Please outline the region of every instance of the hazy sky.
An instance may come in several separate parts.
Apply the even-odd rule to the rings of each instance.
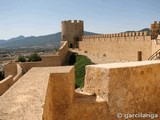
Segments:
[[[114,33],[121,32],[129,30],[139,30],[143,28],[150,27],[150,24],[156,21],[160,21],[160,0],[0,0],[0,39],[6,39],[14,37],[21,35],[28,36],[32,36],[45,35],[55,33],[61,31],[61,21],[66,20],[70,20],[79,19],[84,21],[85,27],[85,31],[88,31],[100,33]]]

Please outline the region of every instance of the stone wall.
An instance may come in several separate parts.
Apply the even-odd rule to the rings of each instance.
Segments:
[[[61,73],[57,73],[55,70],[55,73],[51,73],[48,85],[45,102],[43,113],[43,120],[110,120],[108,114],[109,116],[108,112],[107,105],[105,101],[98,101],[96,100],[96,96],[89,95],[79,94],[74,93],[74,68],[72,67],[62,67],[61,69]]]
[[[12,63],[5,64],[3,68],[4,70],[4,74],[5,78],[10,75],[11,75],[15,76],[17,73],[17,63],[16,63],[10,62]]]
[[[1,81],[0,82],[0,96],[13,85],[13,75],[8,75],[6,78]]]
[[[109,60],[112,60],[112,62],[117,61],[137,61],[138,59],[138,51],[142,51],[142,60],[147,60],[152,54],[152,45],[151,36],[149,36],[147,32],[136,32],[132,33],[126,33],[112,34],[102,35],[84,36],[82,40],[82,41],[79,42],[79,49],[100,58],[105,58]]]
[[[67,41],[64,41],[60,44],[62,44],[60,48],[56,54],[51,56],[42,56],[42,61],[38,62],[29,62],[19,63],[22,68],[24,72],[26,72],[32,68],[33,67],[42,67],[55,66],[59,66],[64,65],[67,57],[68,51],[68,45]]]
[[[113,119],[113,120],[117,119],[115,118],[117,113],[122,113],[123,115],[128,113],[129,114],[147,113],[160,114],[160,103],[159,105],[160,97],[160,74],[157,72],[160,71],[160,62],[158,61],[144,61],[142,62],[137,62],[119,63],[105,64],[95,65],[91,65],[87,66],[86,71],[85,81],[84,92],[94,93],[95,94],[101,98],[106,100],[109,107],[110,113]]]
[[[5,79],[0,82],[0,95],[1,95],[9,89],[22,75],[23,74],[25,73],[33,67],[47,67],[56,66],[60,66],[66,63],[65,62],[65,61],[67,57],[68,51],[68,46],[67,42],[62,42],[62,45],[60,49],[58,50],[57,55],[49,56],[44,56],[42,57],[42,61],[38,62],[27,62],[16,64],[18,63],[9,63],[5,65],[4,66]]]
[[[19,64],[16,64],[16,68],[17,72],[16,70],[16,75],[12,75],[12,73],[9,74],[6,78],[1,81],[0,82],[0,96],[8,90],[14,83],[18,81],[18,80],[22,75],[22,70]],[[14,64],[8,64],[12,66]]]

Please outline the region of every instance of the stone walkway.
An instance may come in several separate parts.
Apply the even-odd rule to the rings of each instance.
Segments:
[[[21,78],[7,91],[1,96],[0,97],[0,120],[41,120],[42,118],[43,111],[43,107],[45,99],[48,82],[50,73],[55,73],[64,72],[62,71],[68,68],[66,67],[38,67],[37,68],[33,68],[29,71]]]

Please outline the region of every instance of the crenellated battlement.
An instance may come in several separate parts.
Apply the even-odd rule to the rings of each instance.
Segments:
[[[149,32],[147,31],[143,31],[145,32],[129,32],[123,33],[109,34],[105,34],[93,35],[83,36],[82,39],[89,38],[110,38],[114,37],[112,38],[119,37],[132,37],[145,36],[149,36]]]
[[[62,21],[62,24],[78,24],[76,23],[80,24],[83,24],[83,21],[81,20],[68,20],[66,21]]]

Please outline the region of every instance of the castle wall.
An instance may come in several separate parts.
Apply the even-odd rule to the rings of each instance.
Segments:
[[[107,64],[91,65],[87,66],[86,71],[85,81],[84,92],[94,93],[107,101],[111,115],[116,116],[117,113],[122,113],[123,115],[128,113],[149,113],[160,114],[160,106],[159,102],[160,98],[160,75],[158,72],[160,69],[160,62],[158,61],[144,61],[143,62],[139,62],[117,63]],[[115,117],[114,120],[116,119]]]
[[[18,80],[22,75],[22,70],[19,64],[16,64],[16,71],[17,69],[16,75],[9,74],[6,78],[1,81],[0,82],[0,96],[8,90],[14,83],[18,81]],[[12,64],[8,64],[11,65],[12,67]]]
[[[10,75],[11,75],[15,76],[17,73],[17,63],[9,63],[5,65],[4,64],[3,70],[4,68],[4,72],[5,78]]]
[[[74,69],[72,66],[68,66],[66,67],[61,67],[61,72],[55,72],[50,74],[46,96],[45,101],[43,113],[43,120],[110,120],[108,112],[109,111],[107,105],[105,101],[99,101],[99,103],[96,99],[96,96],[86,95],[80,94],[82,95],[77,95],[73,92],[75,91],[74,86],[75,79],[74,81]]]
[[[79,49],[81,50],[89,53],[100,58],[104,57],[109,60],[116,61],[137,61],[138,53],[138,51],[142,51],[142,60],[146,60],[151,56],[152,52],[152,47],[151,36],[147,36],[149,35],[146,33],[141,33],[136,32],[138,33],[124,33],[114,34],[102,35],[84,36],[82,40],[82,41],[79,42]]]
[[[19,63],[22,68],[24,72],[26,72],[32,68],[33,67],[41,67],[56,66],[60,66],[64,64],[67,56],[68,50],[68,45],[67,41],[64,42],[63,40],[62,45],[58,51],[56,55],[48,56],[42,56],[42,61],[38,62],[29,62]]]
[[[8,75],[6,78],[1,81],[0,82],[0,96],[13,85],[13,75]]]
[[[60,65],[64,65],[66,63],[66,59],[68,54],[68,42],[66,42],[62,41],[62,45],[58,51],[58,55],[60,56],[60,60],[58,61],[60,61]]]
[[[46,95],[44,108],[43,115],[43,120],[66,120],[68,111],[71,106],[69,106],[73,103],[74,91],[74,71],[73,67],[68,67],[68,69],[62,68],[60,73],[59,73],[55,71],[55,73],[51,73],[50,76],[47,91]]]
[[[0,95],[1,95],[9,89],[14,83],[18,81],[18,80],[22,75],[23,74],[25,73],[33,67],[47,67],[56,66],[60,66],[66,63],[65,62],[65,61],[67,57],[68,51],[68,46],[67,42],[62,42],[62,46],[61,47],[58,51],[57,55],[49,56],[44,56],[42,57],[42,61],[38,62],[27,62],[16,64],[18,63],[9,63],[4,66],[5,79],[0,82]]]

